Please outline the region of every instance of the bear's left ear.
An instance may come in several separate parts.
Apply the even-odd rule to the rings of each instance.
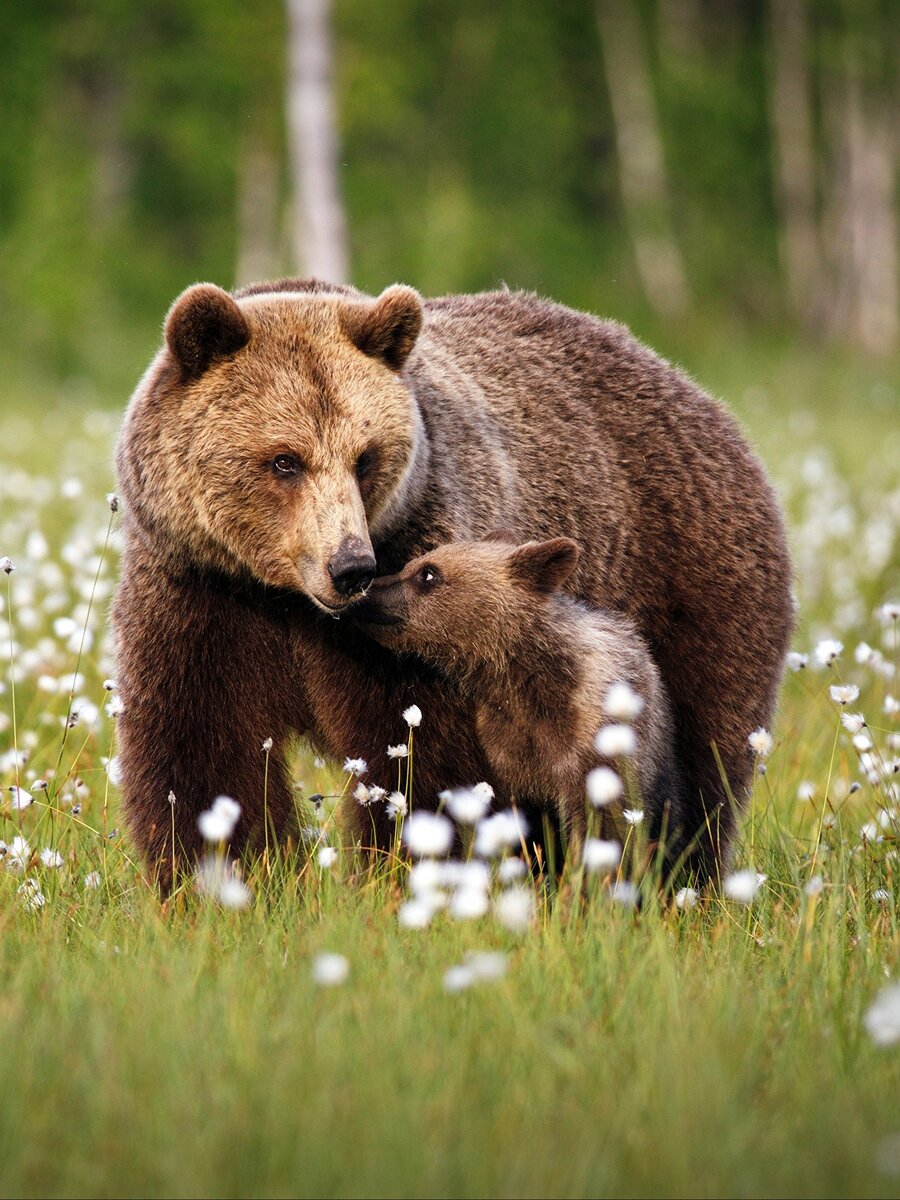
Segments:
[[[508,559],[511,574],[516,581],[537,591],[548,594],[557,590],[574,569],[580,556],[580,547],[571,539],[563,537],[540,542],[529,542],[517,548]]]
[[[423,315],[422,299],[417,291],[405,285],[393,285],[385,290],[372,305],[354,304],[345,309],[344,324],[351,341],[365,354],[382,359],[392,370],[400,371],[414,346],[422,325]]]
[[[170,309],[165,322],[165,337],[167,345],[188,379],[197,379],[204,373],[214,360],[227,357],[243,348],[250,341],[250,329],[239,306],[230,294],[212,284],[198,284],[189,288],[179,296]]]

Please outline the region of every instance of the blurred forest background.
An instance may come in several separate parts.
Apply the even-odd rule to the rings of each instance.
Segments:
[[[640,334],[677,358],[706,337],[724,346],[767,340],[896,363],[900,323],[898,304],[897,176],[900,25],[896,0],[391,0],[257,0],[252,5],[231,0],[7,0],[0,8],[0,370],[17,392],[48,387],[124,399],[157,343],[165,308],[185,285],[205,278],[226,286],[290,272],[341,275],[372,292],[400,279],[432,294],[509,284],[631,322]]]

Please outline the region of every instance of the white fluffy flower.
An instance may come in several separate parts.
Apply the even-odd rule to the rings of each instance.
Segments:
[[[23,836],[16,835],[8,846],[5,858],[7,869],[21,874],[30,863],[32,852],[28,842]]]
[[[221,882],[217,897],[220,904],[225,908],[236,910],[243,910],[249,906],[252,896],[249,888],[241,879],[232,874]]]
[[[852,713],[846,712],[841,715],[841,721],[844,727],[852,734],[859,734],[866,726],[865,716],[861,713]]]
[[[496,919],[506,928],[513,932],[522,932],[529,926],[534,914],[534,897],[531,889],[523,886],[505,888],[495,899],[493,908]]]
[[[626,822],[632,826],[637,826],[644,820],[644,814],[643,810],[635,809],[623,809],[622,814]]]
[[[733,901],[747,905],[751,904],[755,898],[760,888],[767,877],[753,870],[745,869],[730,874],[724,879],[723,888],[726,896]]]
[[[499,854],[505,849],[519,846],[527,831],[527,822],[521,814],[512,810],[504,810],[480,820],[476,828],[475,853],[483,857],[493,857]]]
[[[618,880],[614,882],[610,891],[610,895],[613,901],[625,907],[632,907],[637,903],[638,895],[638,888],[631,880]]]
[[[617,721],[631,722],[636,719],[644,707],[644,700],[625,682],[616,682],[610,688],[606,696],[603,707],[607,715]]]
[[[15,566],[11,559],[7,556],[0,557],[0,570],[1,570],[8,575],[15,570]]]
[[[527,865],[521,858],[515,857],[510,857],[502,860],[497,869],[497,877],[500,883],[506,885],[524,877],[527,872]]]
[[[366,760],[359,758],[346,758],[342,769],[347,773],[359,776],[365,774],[367,770],[367,765]]]
[[[435,909],[427,900],[414,898],[407,901],[402,905],[398,913],[398,922],[406,928],[419,929],[427,927],[432,921]]]
[[[99,873],[95,871],[93,871],[84,876],[84,888],[88,890],[96,890],[100,888],[101,884],[101,877]]]
[[[457,965],[448,969],[443,976],[443,988],[449,993],[456,993],[466,989],[476,983],[476,977],[470,967],[463,965]]]
[[[806,895],[811,898],[815,897],[821,894],[824,889],[824,881],[822,876],[818,874],[811,877],[805,886],[804,891]]]
[[[433,856],[442,856],[448,853],[453,843],[454,831],[452,823],[444,816],[423,811],[413,812],[405,823],[403,831],[403,838],[412,854],[418,857]]]
[[[403,793],[399,791],[393,791],[387,797],[386,814],[392,819],[396,820],[406,816],[407,812],[407,800]]]
[[[816,660],[821,666],[826,667],[831,666],[834,662],[841,654],[844,648],[842,643],[835,639],[827,638],[819,641],[814,648],[814,656]]]
[[[900,603],[896,602],[887,602],[878,608],[875,613],[876,617],[883,625],[888,626],[894,622],[900,621]]]
[[[592,805],[597,808],[604,807],[620,799],[624,790],[621,778],[615,771],[606,766],[601,766],[591,770],[586,777],[586,789],[588,797]]]
[[[359,782],[354,790],[353,795],[362,808],[369,806],[372,802],[373,797],[370,789],[366,784]]]
[[[748,743],[752,751],[760,758],[766,758],[771,754],[774,744],[774,740],[771,733],[762,726],[748,735]]]
[[[816,791],[816,785],[811,781],[803,781],[798,785],[797,792],[797,799],[802,802],[806,802],[811,800],[815,797]]]
[[[322,987],[328,987],[339,986],[346,982],[350,973],[350,965],[345,956],[335,953],[321,953],[314,960],[312,966],[312,976],[315,983]]]
[[[859,687],[855,685],[831,685],[829,689],[830,698],[837,704],[844,705],[854,702],[858,699],[860,692]]]
[[[786,660],[787,665],[790,670],[796,672],[806,668],[808,664],[808,655],[794,651],[788,653]]]
[[[28,879],[21,884],[17,890],[17,894],[21,896],[24,904],[29,909],[36,911],[44,907],[46,903],[46,899],[37,883],[34,879]]]
[[[406,758],[408,755],[408,747],[404,742],[393,746],[389,745],[387,748],[387,755],[389,759],[395,759]]]
[[[261,748],[264,753],[268,754],[272,751],[274,743],[272,737],[267,737],[262,743]]]
[[[476,919],[485,915],[489,904],[487,895],[483,888],[475,886],[463,886],[455,891],[450,901],[449,910],[452,916],[458,919]]]
[[[412,728],[416,728],[421,724],[422,718],[422,712],[418,705],[413,704],[403,711],[402,715],[408,726]]]
[[[334,866],[338,858],[338,852],[334,847],[324,846],[318,850],[316,857],[319,867],[326,870]]]
[[[490,797],[476,788],[469,789],[457,789],[444,794],[447,810],[454,820],[461,824],[474,825],[484,817],[490,803]]]
[[[198,828],[204,840],[210,843],[220,843],[230,840],[241,814],[241,807],[235,800],[227,796],[219,796],[214,801],[210,809],[202,812],[198,818]]]
[[[618,841],[593,838],[587,838],[584,844],[583,851],[583,864],[586,870],[591,872],[600,871],[610,871],[617,867],[621,859],[622,847]]]
[[[636,751],[636,736],[631,726],[626,724],[612,724],[601,728],[596,734],[594,744],[597,751],[600,755],[608,758],[631,757]]]
[[[23,788],[18,786],[13,785],[9,789],[11,800],[11,806],[14,811],[21,811],[25,809],[33,803],[33,796]]]
[[[39,857],[42,865],[47,868],[54,869],[60,868],[63,864],[63,858],[57,851],[48,847],[42,850]]]
[[[864,1016],[864,1025],[870,1037],[878,1046],[888,1046],[900,1041],[900,984],[894,983],[882,989]]]
[[[121,697],[114,694],[106,706],[107,714],[113,719],[118,719],[125,711],[125,705]]]
[[[675,904],[678,909],[683,910],[693,909],[697,904],[699,900],[699,894],[695,889],[688,887],[682,887],[676,894],[674,898]]]

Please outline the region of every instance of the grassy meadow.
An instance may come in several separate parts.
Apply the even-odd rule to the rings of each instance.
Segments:
[[[474,868],[442,872],[445,907],[399,856],[376,872],[359,872],[338,845],[329,804],[308,812],[308,845],[247,866],[241,888],[187,887],[163,907],[135,864],[117,803],[114,674],[105,620],[117,572],[116,514],[110,511],[111,447],[120,414],[88,397],[7,396],[0,407],[0,551],[16,568],[0,578],[0,1021],[7,1087],[0,1130],[0,1190],[4,1195],[895,1196],[900,1186],[900,997],[900,925],[898,655],[899,623],[884,606],[900,601],[900,439],[897,377],[853,361],[773,348],[764,353],[722,345],[697,348],[684,364],[737,409],[771,470],[789,517],[800,608],[794,647],[809,663],[786,674],[782,704],[735,855],[738,898],[717,892],[662,906],[652,893],[638,912],[610,869],[571,864],[552,895],[515,876],[515,846],[494,861],[486,888]],[[297,748],[299,800],[356,786],[354,778]],[[843,643],[829,667],[815,660],[824,638]],[[860,690],[845,706],[830,698],[832,685]],[[412,740],[429,737],[426,710]],[[409,733],[398,709],[398,743]]]

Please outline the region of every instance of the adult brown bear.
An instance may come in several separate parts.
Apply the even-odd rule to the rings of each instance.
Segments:
[[[746,735],[772,717],[792,620],[790,569],[779,509],[763,471],[732,418],[688,379],[635,340],[624,327],[525,294],[504,292],[423,301],[411,288],[392,286],[376,299],[322,282],[285,280],[229,293],[207,284],[188,288],[169,310],[163,346],[135,391],[120,438],[117,463],[124,510],[125,555],[114,610],[121,694],[120,749],[125,804],[131,830],[149,867],[167,884],[173,862],[199,853],[198,815],[221,792],[237,798],[244,810],[233,841],[237,851],[255,842],[267,821],[277,836],[289,826],[294,805],[283,759],[293,734],[306,734],[323,753],[367,758],[371,781],[389,783],[385,747],[399,739],[401,710],[414,701],[425,714],[415,750],[416,805],[429,805],[441,788],[491,779],[467,704],[449,682],[413,658],[396,658],[346,619],[375,573],[388,574],[438,544],[506,528],[522,541],[570,535],[584,550],[565,590],[593,604],[628,613],[651,648],[673,704],[677,752],[688,798],[665,817],[673,855],[690,846],[700,874],[717,870],[735,822],[713,748],[739,801],[753,768]],[[367,810],[358,836],[389,837],[388,816]],[[267,775],[263,741],[275,742]]]

